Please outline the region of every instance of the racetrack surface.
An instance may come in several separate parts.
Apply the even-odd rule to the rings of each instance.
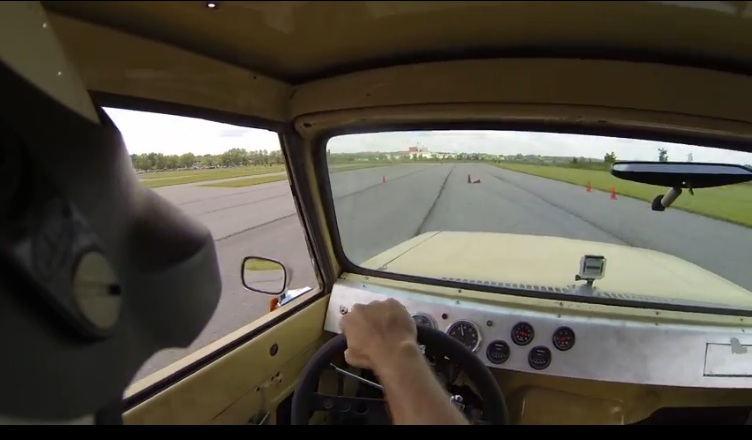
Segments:
[[[618,200],[611,200],[608,193],[596,191],[589,193],[582,187],[501,169],[488,164],[456,164],[408,164],[332,173],[331,182],[341,236],[346,253],[353,262],[361,262],[423,232],[439,230],[498,232],[556,236],[643,247],[671,254],[699,265],[751,291],[752,273],[748,266],[752,251],[752,229],[676,210],[653,213],[646,202],[617,196]],[[243,256],[256,255],[279,259],[295,270],[291,288],[316,284],[300,224],[295,211],[287,180],[242,188],[207,188],[194,184],[159,188],[155,191],[207,225],[216,239],[223,282],[223,294],[217,312],[203,333],[188,350],[173,350],[160,353],[147,363],[137,377],[142,377],[235,330],[268,312],[269,297],[247,291],[240,285],[239,270]],[[481,183],[467,184],[468,175]]]

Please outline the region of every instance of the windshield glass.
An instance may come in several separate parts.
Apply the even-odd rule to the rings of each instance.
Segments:
[[[685,191],[664,211],[650,209],[654,198],[667,195],[668,188],[618,178],[610,173],[614,161],[718,163],[750,166],[752,154],[704,147],[617,138],[545,133],[485,131],[418,131],[343,135],[332,138],[326,145],[336,222],[344,254],[353,264],[372,270],[417,276],[542,296],[557,294],[693,306],[752,310],[752,183],[740,183]],[[582,259],[593,255],[595,262]]]

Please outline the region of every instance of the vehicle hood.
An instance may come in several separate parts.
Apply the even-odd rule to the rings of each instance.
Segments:
[[[497,233],[465,232],[427,232],[400,244],[366,261],[362,266],[371,269],[467,283],[526,290],[596,296],[631,300],[698,305],[711,305],[738,308],[752,308],[752,292],[694,264],[671,255],[647,249],[612,244],[555,237]],[[584,281],[574,282],[583,255],[601,255],[607,259],[605,278],[595,281],[595,289],[583,288]]]

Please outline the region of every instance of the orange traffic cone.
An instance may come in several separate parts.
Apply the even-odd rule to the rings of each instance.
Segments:
[[[611,191],[610,199],[613,200],[617,200],[615,186],[612,186]]]
[[[586,187],[586,192],[591,192],[592,190],[591,183],[592,182],[588,181]]]
[[[386,183],[386,179],[384,175],[382,177],[382,183]]]

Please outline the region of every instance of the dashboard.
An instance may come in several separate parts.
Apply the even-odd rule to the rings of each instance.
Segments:
[[[353,281],[341,280],[333,288],[326,316],[325,330],[339,334],[339,321],[354,304],[394,298],[404,304],[417,324],[436,328],[461,342],[483,360],[489,368],[509,370],[555,376],[635,384],[709,388],[752,388],[752,330],[742,328],[609,319],[562,313],[548,313],[428,295]]]

